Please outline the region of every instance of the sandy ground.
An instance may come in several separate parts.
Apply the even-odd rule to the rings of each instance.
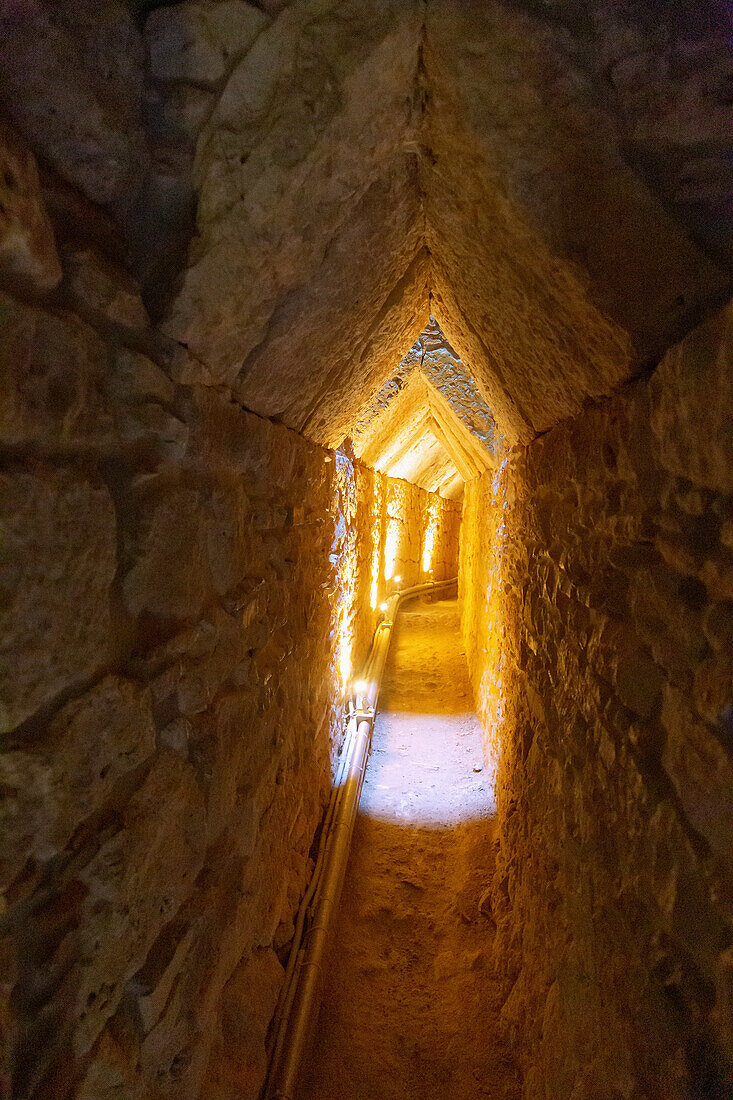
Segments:
[[[516,1072],[497,1038],[498,987],[492,976],[493,923],[480,911],[480,898],[492,873],[493,777],[484,760],[459,631],[456,601],[413,601],[400,612],[386,669],[371,758],[365,782],[314,1047],[304,1077],[299,1100],[518,1100],[521,1090]]]

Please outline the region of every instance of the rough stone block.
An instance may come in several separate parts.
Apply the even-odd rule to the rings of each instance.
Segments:
[[[708,841],[714,849],[728,858],[733,850],[733,807],[730,796],[733,785],[733,768],[729,755],[709,728],[696,717],[686,697],[676,689],[666,689],[661,721],[668,735],[663,755],[663,765],[673,783],[690,822]]]
[[[43,293],[57,285],[61,278],[61,269],[51,226],[43,201],[34,157],[20,137],[8,124],[0,119],[0,276],[16,280],[27,289]]]
[[[51,722],[42,743],[27,750],[17,750],[0,754],[0,785],[4,792],[0,813],[0,831],[5,838],[0,859],[0,887],[5,887],[20,870],[29,856],[43,862],[62,852],[77,828],[91,815],[105,806],[119,783],[155,752],[155,734],[150,711],[149,693],[137,685],[109,676],[83,696],[62,708]]]
[[[265,1046],[269,1022],[274,1012],[285,972],[273,950],[265,947],[242,961],[229,979],[222,993],[220,1011],[220,1035],[212,1053],[209,1078],[212,1095],[222,1098],[235,1092],[243,1100],[257,1100],[263,1085],[267,1068],[267,1056]]]
[[[121,443],[136,441],[147,441],[169,461],[182,458],[188,446],[189,427],[176,405],[176,388],[166,373],[148,357],[122,346],[115,346],[110,351],[107,384],[107,399],[113,415],[116,439]]]
[[[233,481],[201,482],[200,487],[167,484],[164,480],[159,487],[144,484],[130,493],[130,507],[134,516],[129,533],[126,553],[132,564],[123,581],[123,594],[127,607],[134,616],[143,612],[166,619],[189,620],[200,613],[213,598],[234,588],[252,566],[247,524],[248,505],[243,486]]]
[[[109,442],[113,432],[113,421],[103,393],[107,354],[105,344],[94,331],[72,314],[31,308],[3,295],[0,299],[0,371],[2,375],[2,392],[0,396],[0,430],[5,441],[13,443],[39,442],[53,446]]]
[[[730,738],[730,727],[733,716],[733,649],[729,651],[701,661],[695,672],[693,693],[698,713],[715,728],[719,730],[724,738]]]
[[[3,107],[37,152],[65,178],[95,202],[123,209],[138,191],[149,161],[141,114],[144,61],[142,44],[131,7],[120,0],[62,0],[54,5],[4,9],[1,16],[0,57]]]
[[[149,327],[150,322],[137,284],[126,271],[90,249],[64,249],[65,284],[75,303],[86,311],[90,311],[109,321],[136,330],[143,330]]]
[[[144,1100],[146,1090],[144,1082],[140,1080],[126,1050],[112,1037],[108,1029],[104,1030],[99,1039],[83,1078],[78,1087],[78,1100],[118,1100],[124,1096],[126,1100]]]
[[[733,402],[733,345],[733,305],[702,324],[668,351],[649,383],[651,402],[651,426],[660,463],[667,469],[701,486],[727,493],[733,492],[733,429],[730,412]]]
[[[102,846],[80,876],[88,891],[82,906],[79,933],[81,951],[77,990],[77,1022],[74,1034],[74,1047],[81,1056],[89,1050],[103,1026],[118,1007],[126,981],[139,970],[162,928],[169,923],[192,890],[203,861],[204,845],[203,800],[191,767],[176,752],[160,752],[142,788],[127,802],[122,815],[122,829]]]
[[[245,53],[257,35],[270,22],[264,12],[242,0],[186,0],[182,3],[161,7],[151,13],[146,21],[145,36],[151,73],[155,80],[166,82],[185,82],[216,87],[228,73],[235,61]]]
[[[0,561],[0,590],[3,606],[3,635],[0,644],[0,730],[7,732],[62,693],[98,673],[110,659],[113,645],[108,593],[116,571],[116,538],[114,510],[107,489],[70,469],[44,470],[38,467],[32,472],[19,469],[6,471],[0,480],[0,519],[2,534],[2,557]]]

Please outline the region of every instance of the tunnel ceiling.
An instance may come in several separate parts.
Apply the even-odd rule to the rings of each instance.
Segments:
[[[366,464],[394,477],[400,477],[445,496],[459,496],[465,483],[496,464],[502,443],[491,413],[461,361],[448,343],[432,316],[424,331],[361,415],[352,432],[355,454]]]
[[[255,6],[240,0],[194,0],[163,6],[59,2],[1,11],[0,97],[44,164],[111,212],[123,229],[153,300],[166,280],[174,287],[162,323],[201,364],[189,380],[228,387],[242,404],[330,446],[342,441],[428,323],[431,313],[471,373],[507,442],[526,441],[652,362],[726,292],[731,248],[729,175],[730,135],[730,20],[722,4],[560,0],[555,4],[476,0],[299,0]],[[186,230],[193,195],[198,203],[193,237]]]

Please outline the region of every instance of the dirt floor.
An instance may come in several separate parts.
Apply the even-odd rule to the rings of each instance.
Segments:
[[[412,601],[399,615],[386,668],[372,750],[358,817],[316,1039],[300,1095],[301,1100],[519,1100],[519,1077],[498,1040],[499,991],[492,975],[493,923],[481,911],[480,900],[492,873],[493,775],[483,758],[479,726],[473,708],[455,601]]]

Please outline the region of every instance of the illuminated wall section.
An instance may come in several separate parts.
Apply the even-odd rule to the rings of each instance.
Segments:
[[[382,577],[385,539],[384,534],[384,502],[385,492],[382,478],[376,477],[374,483],[372,505],[370,512],[370,526],[372,545],[370,589],[370,609],[375,611],[381,601],[382,589]]]
[[[358,556],[357,551],[358,526],[355,521],[357,513],[357,490],[354,464],[348,456],[337,451],[335,455],[335,474],[333,482],[333,503],[334,533],[331,556],[331,560],[335,568],[335,596],[332,615],[332,632],[336,637],[336,677],[338,693],[343,697],[348,693],[353,667],[353,623],[355,612]]]
[[[504,558],[507,463],[506,458],[493,476],[472,480],[466,484],[461,531],[459,590],[463,636],[477,709],[482,722],[487,746],[493,753],[499,748],[495,742],[503,726],[503,702],[505,698],[505,667],[511,648],[511,634],[506,612],[506,571]]]
[[[344,704],[352,678],[357,676],[366,659],[375,628],[381,616],[383,602],[393,592],[431,578],[439,579],[457,574],[461,505],[428,492],[408,482],[391,478],[363,466],[341,450],[334,455],[331,491],[333,532],[330,558],[333,570],[331,628],[334,693],[337,706]]]
[[[436,548],[436,540],[438,533],[440,514],[440,506],[437,498],[427,500],[422,555],[422,572],[428,580],[433,570],[433,561]]]

